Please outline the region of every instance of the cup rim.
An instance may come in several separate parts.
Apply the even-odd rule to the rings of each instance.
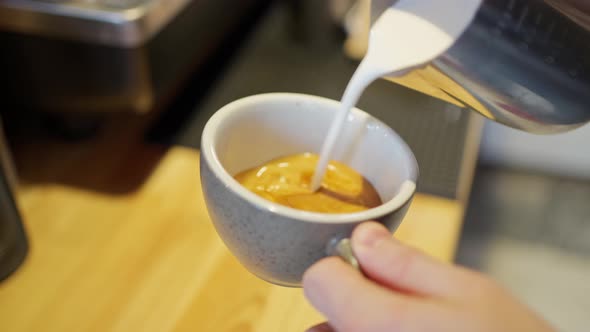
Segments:
[[[416,190],[416,183],[418,176],[418,169],[417,162],[413,153],[402,138],[390,127],[367,113],[357,108],[353,108],[352,112],[368,117],[382,124],[384,129],[390,131],[392,137],[400,142],[410,161],[410,178],[403,182],[397,194],[389,200],[376,207],[362,211],[351,213],[335,214],[315,212],[300,210],[269,201],[257,195],[244,187],[230,174],[224,168],[215,150],[214,139],[220,125],[228,118],[250,105],[265,101],[279,100],[284,101],[292,101],[306,99],[336,107],[340,102],[326,98],[312,95],[292,93],[264,93],[238,99],[222,107],[207,122],[202,133],[201,146],[201,154],[215,176],[219,178],[230,190],[258,208],[287,217],[307,222],[322,223],[349,223],[377,219],[397,210],[404,206],[413,196]]]

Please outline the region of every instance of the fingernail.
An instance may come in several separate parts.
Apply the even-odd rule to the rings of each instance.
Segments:
[[[375,222],[368,222],[360,225],[356,228],[353,234],[353,244],[364,247],[369,248],[375,247],[380,241],[388,238],[391,236],[388,230],[382,225]]]

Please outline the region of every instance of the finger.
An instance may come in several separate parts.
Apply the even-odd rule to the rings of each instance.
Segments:
[[[305,295],[315,308],[325,315],[333,328],[337,331],[403,331],[394,327],[401,325],[405,321],[416,317],[416,309],[418,299],[414,299],[385,288],[367,279],[339,258],[331,257],[321,260],[305,272],[303,279],[303,284]]]
[[[398,290],[426,295],[444,296],[451,295],[460,290],[465,278],[461,270],[433,259],[414,249],[404,245],[393,239],[389,231],[381,224],[374,222],[366,222],[356,227],[351,238],[353,250],[358,259],[364,273],[371,279],[389,288],[393,288]]]
[[[306,332],[335,332],[330,325],[326,322],[314,326],[307,330]]]

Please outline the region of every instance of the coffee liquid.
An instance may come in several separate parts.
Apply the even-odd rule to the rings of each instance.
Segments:
[[[260,166],[247,170],[235,175],[235,179],[249,190],[266,199],[282,205],[301,210],[324,213],[347,213],[356,212],[379,206],[382,202],[377,192],[371,183],[360,174],[348,166],[336,161],[329,162],[319,190],[311,191],[311,180],[319,158],[317,154],[305,153],[275,159]]]

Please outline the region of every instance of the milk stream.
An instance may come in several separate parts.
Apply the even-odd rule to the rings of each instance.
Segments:
[[[362,93],[371,82],[378,78],[367,75],[368,70],[364,70],[362,63],[356,70],[346,88],[341,101],[340,107],[334,119],[331,124],[330,128],[323,143],[318,162],[311,183],[311,190],[315,191],[319,189],[327,168],[329,162],[332,158],[333,152],[337,145],[340,136],[345,126],[347,117],[350,111],[357,103]]]
[[[384,76],[394,76],[401,75],[414,68],[425,65],[447,51],[460,36],[473,19],[481,3],[481,0],[398,0],[394,6],[387,9],[374,24],[370,31],[368,51],[353,75],[346,88],[341,100],[341,104],[328,132],[320,152],[320,157],[311,182],[311,188],[314,192],[319,189],[328,164],[332,157],[346,123],[349,112],[357,103],[364,90],[375,80]]]

